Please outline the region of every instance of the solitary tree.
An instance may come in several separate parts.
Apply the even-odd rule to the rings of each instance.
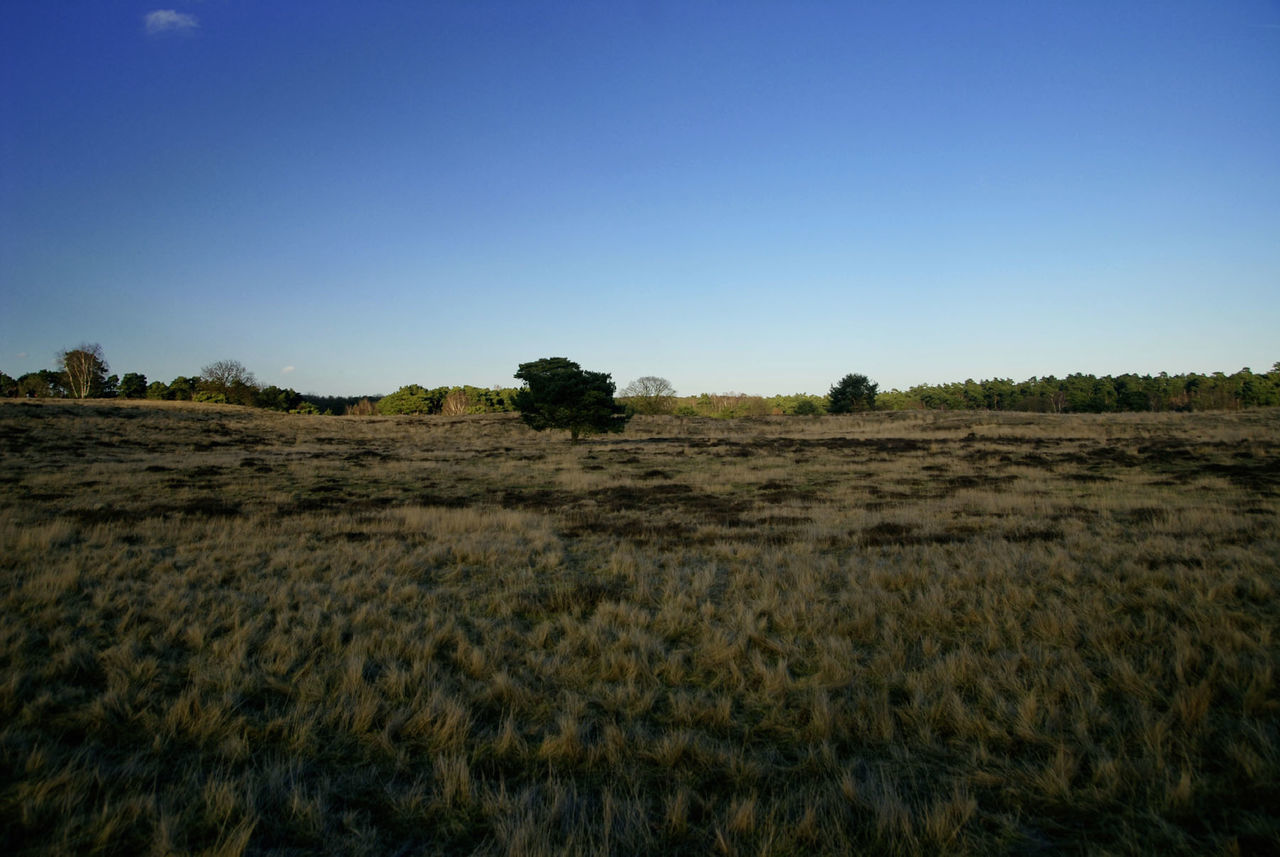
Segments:
[[[608,432],[622,432],[629,417],[625,407],[616,403],[613,397],[615,386],[609,374],[582,370],[577,363],[562,357],[550,357],[520,365],[514,376],[526,385],[515,393],[514,402],[525,423],[538,432],[549,428],[569,430],[573,442],[577,442],[580,436]]]
[[[100,392],[106,378],[108,367],[103,350],[98,343],[83,343],[76,348],[63,351],[58,354],[58,363],[65,377],[65,382],[70,395],[75,398],[87,398]]]
[[[676,390],[667,379],[654,376],[644,376],[633,381],[620,392],[621,397],[627,399],[629,404],[635,412],[645,414],[662,414],[672,412]]]
[[[828,408],[829,413],[837,414],[871,410],[875,408],[876,395],[878,391],[878,384],[870,381],[864,374],[848,374],[830,388],[828,396],[829,403]]]

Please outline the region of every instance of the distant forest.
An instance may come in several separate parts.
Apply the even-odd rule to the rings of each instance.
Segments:
[[[304,394],[289,388],[259,384],[252,373],[235,360],[222,360],[204,367],[198,375],[176,377],[171,382],[149,381],[142,373],[111,374],[100,345],[85,344],[58,354],[58,368],[30,372],[16,378],[0,371],[0,396],[15,398],[114,398],[198,401],[232,404],[298,413],[371,415],[422,414],[455,415],[514,411],[514,388],[485,388],[466,385],[430,388],[409,384],[390,394],[346,397]],[[1280,405],[1280,362],[1267,373],[1256,373],[1246,367],[1234,373],[1095,376],[1083,373],[1023,380],[996,379],[917,385],[906,390],[874,392],[874,410],[979,410],[1063,413],[1230,410]],[[632,404],[638,412],[724,418],[773,415],[818,415],[830,411],[830,395],[802,393],[766,397],[737,393],[704,393],[694,396],[619,396],[619,401]],[[665,379],[647,378],[666,385]]]
[[[981,410],[1056,413],[1104,413],[1108,412],[1232,410],[1280,405],[1280,363],[1275,363],[1269,373],[1255,373],[1247,367],[1232,374],[1216,373],[1100,376],[1078,373],[1059,378],[1052,376],[1016,381],[1001,378],[913,386],[909,389],[878,392],[875,396],[875,410]],[[729,393],[674,398],[672,412],[688,415],[726,417],[777,414],[815,414],[828,412],[829,396],[806,394],[765,397]]]
[[[1152,375],[1126,374],[1100,377],[1084,374],[1072,374],[1064,378],[1046,377],[1017,382],[1008,379],[974,380],[937,385],[918,385],[907,390],[882,393],[877,397],[877,409],[975,409],[1053,412],[1177,411],[1223,410],[1280,405],[1280,363],[1275,363],[1269,373],[1255,373],[1246,367],[1230,375],[1219,372],[1210,374]]]

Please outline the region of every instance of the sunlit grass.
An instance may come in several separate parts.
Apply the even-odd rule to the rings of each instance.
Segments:
[[[505,418],[316,418],[212,407],[49,403],[0,405],[0,571],[0,831],[8,853],[285,853],[724,854],[1267,853],[1280,847],[1280,693],[1275,685],[1280,578],[1280,413],[1081,416],[911,413],[724,421],[637,416],[625,435],[573,445]]]

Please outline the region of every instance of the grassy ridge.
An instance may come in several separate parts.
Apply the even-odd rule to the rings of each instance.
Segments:
[[[526,430],[512,417],[308,418],[210,406],[57,402],[0,405],[0,574],[0,843],[8,853],[666,853],[1266,853],[1280,847],[1280,693],[1275,686],[1280,548],[1280,413],[1074,416],[922,413],[723,421],[637,416],[626,435],[577,445]]]

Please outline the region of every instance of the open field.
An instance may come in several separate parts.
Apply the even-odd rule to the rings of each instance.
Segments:
[[[921,412],[729,421],[637,416],[626,434],[570,445],[563,434],[533,434],[511,416],[440,418],[307,417],[178,403],[0,403],[0,851],[13,854],[1047,854],[1070,853],[1261,854],[1280,851],[1280,411],[1089,416]]]

